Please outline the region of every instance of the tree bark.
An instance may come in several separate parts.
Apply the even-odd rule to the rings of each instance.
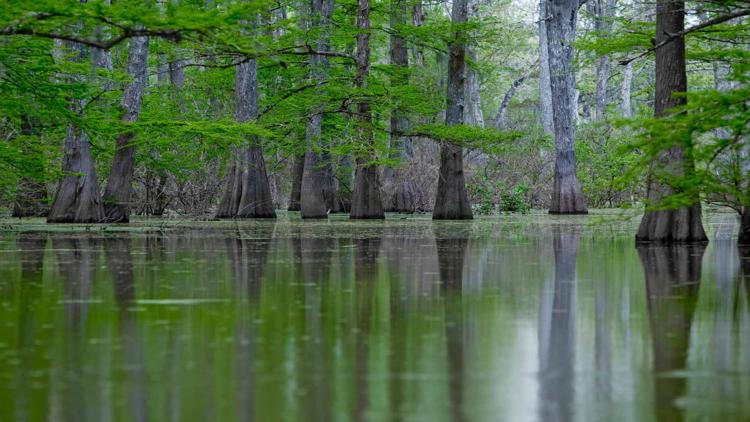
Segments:
[[[134,132],[128,131],[117,136],[116,148],[111,171],[103,197],[105,217],[106,222],[129,222],[130,204],[135,156],[135,146],[130,143],[134,137]],[[148,53],[148,37],[136,37],[130,40],[128,59],[128,73],[133,80],[126,84],[120,106],[122,115],[121,119],[123,123],[128,124],[137,121],[141,110],[142,98],[147,83]]]
[[[483,127],[485,126],[483,112],[481,107],[480,84],[479,76],[475,70],[467,66],[466,69],[465,94],[465,101],[466,105],[464,113],[464,123],[468,125]],[[480,0],[467,0],[468,15],[466,19],[479,19],[479,10]],[[473,48],[466,46],[466,54],[470,61],[476,61],[476,55]]]
[[[350,219],[384,219],[384,213],[381,198],[381,190],[378,166],[371,163],[372,157],[369,151],[374,141],[373,137],[371,105],[369,99],[361,98],[357,103],[358,141],[361,149],[367,151],[357,153],[355,176]],[[358,0],[357,15],[357,21],[356,52],[355,56],[356,66],[355,86],[361,90],[366,89],[370,63],[370,5],[369,0]]]
[[[233,151],[233,163],[227,178],[226,190],[217,210],[217,218],[276,218],[260,140],[253,136],[247,143]],[[240,123],[257,120],[259,95],[258,90],[258,76],[257,61],[249,60],[236,67],[235,92],[237,104],[235,119]]]
[[[299,156],[295,156],[292,167],[292,186],[288,208],[288,211],[300,211],[300,201],[301,187],[304,169],[304,154]]]
[[[547,35],[548,15],[546,9],[546,0],[540,0],[539,9],[539,48],[540,54],[539,58],[540,66],[539,86],[540,110],[540,120],[544,133],[554,137],[554,126],[552,106],[552,98],[550,70]]]
[[[68,123],[64,148],[65,153],[62,169],[64,175],[58,187],[53,204],[48,215],[47,222],[52,223],[98,223],[103,221],[104,215],[94,161],[88,136],[84,131],[72,123]],[[81,44],[73,42],[62,42],[62,46],[71,52],[70,60],[77,63],[82,63],[86,60],[87,48]],[[71,110],[76,113],[83,112],[84,100],[74,99],[71,103]],[[77,82],[83,82],[84,78],[76,75]]]
[[[401,107],[397,104],[391,111],[390,126],[390,150],[393,158],[401,161],[400,166],[395,168],[386,167],[383,172],[383,187],[385,202],[385,211],[410,213],[414,211],[415,205],[415,187],[412,180],[408,176],[408,165],[412,158],[411,140],[403,134],[408,130],[409,122]],[[390,18],[391,33],[390,38],[390,63],[394,67],[390,82],[392,87],[396,90],[408,84],[408,76],[407,72],[409,64],[407,42],[399,33],[406,24],[406,20],[408,13],[408,2],[404,0],[393,0]]]
[[[307,149],[306,149],[301,187],[300,208],[302,218],[327,218],[326,189],[324,185],[326,178],[326,166],[318,150],[321,144],[322,130],[322,116],[320,107],[316,105],[310,111],[306,127],[306,135]],[[317,44],[318,51],[327,51],[330,43],[331,20],[334,4],[332,0],[311,0],[310,16],[312,23],[320,32]],[[327,78],[328,62],[326,56],[313,54],[310,57],[311,70],[310,74],[313,81],[322,82]]]
[[[708,242],[701,220],[701,206],[697,197],[694,204],[676,209],[648,210],[644,213],[636,238],[636,242],[658,242],[669,243],[692,242]],[[673,107],[686,104],[686,98],[674,94],[687,92],[687,81],[684,37],[680,37],[656,50],[655,55],[656,90],[654,115],[658,118],[668,115]],[[692,170],[692,162],[688,161],[683,147],[674,147],[661,154],[652,165],[649,176],[646,206],[657,205],[666,197],[676,192],[667,184],[658,180],[654,176],[655,170],[660,169],[676,175],[682,175]],[[657,45],[673,34],[682,32],[684,28],[684,0],[658,0],[656,6],[656,34],[655,41]]]
[[[433,219],[473,219],[472,212],[465,185],[463,165],[463,154],[462,147],[444,141],[441,148],[440,170],[435,205],[433,211]],[[446,125],[450,126],[464,123],[464,112],[466,69],[465,59],[466,51],[462,29],[454,27],[453,37],[449,46],[449,55],[447,91]],[[452,23],[458,27],[467,21],[467,0],[454,0],[452,14]]]
[[[628,63],[623,70],[623,79],[621,89],[620,109],[623,116],[627,118],[633,117],[633,113],[631,99],[631,95],[633,75],[633,70],[632,63]]]
[[[608,37],[612,29],[612,19],[614,15],[617,0],[588,0],[586,3],[587,8],[594,18],[594,29],[599,37]],[[597,62],[596,75],[597,81],[595,97],[595,120],[602,120],[606,117],[607,95],[608,80],[611,72],[610,57],[608,53],[598,58]]]
[[[575,80],[572,63],[573,57],[573,44],[577,20],[578,0],[546,0],[546,23],[553,111],[556,154],[551,206],[549,212],[553,214],[587,214],[587,207],[576,172],[576,159],[574,147],[575,126],[572,115],[575,111],[573,99],[575,88]]]

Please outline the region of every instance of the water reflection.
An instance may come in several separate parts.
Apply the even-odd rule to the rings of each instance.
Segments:
[[[16,239],[16,248],[20,251],[21,263],[21,275],[22,282],[20,288],[19,311],[17,323],[18,329],[19,369],[15,382],[15,419],[24,421],[30,419],[29,402],[32,386],[31,374],[34,369],[34,356],[37,350],[35,339],[38,334],[39,325],[35,316],[38,311],[38,300],[41,295],[43,280],[43,264],[44,252],[47,241],[47,235],[35,233],[19,233]]]
[[[654,378],[654,408],[656,419],[662,421],[675,421],[684,419],[684,406],[678,402],[686,393],[687,378],[678,372],[686,370],[690,338],[690,333],[698,297],[701,276],[702,260],[705,249],[705,245],[679,245],[675,246],[638,246],[638,254],[644,269],[652,343]]]
[[[59,417],[67,421],[76,421],[97,420],[97,416],[102,410],[96,405],[106,403],[107,397],[101,396],[104,391],[92,385],[86,375],[87,367],[92,364],[86,361],[88,315],[92,300],[91,294],[96,276],[100,239],[86,235],[61,235],[52,237],[52,246],[55,251],[63,291],[62,300],[64,311],[64,325],[61,329],[62,335],[62,355],[60,365],[57,369],[61,371],[60,384],[53,386],[51,406],[60,412]]]
[[[554,226],[552,240],[554,252],[554,278],[551,285],[546,283],[541,302],[539,322],[539,421],[572,421],[575,395],[574,389],[575,345],[576,270],[576,260],[580,237],[580,229],[575,226],[563,226]]]
[[[235,405],[238,421],[251,421],[257,419],[257,406],[258,375],[257,371],[258,347],[257,340],[259,335],[256,321],[259,317],[258,307],[261,301],[262,284],[269,253],[274,244],[275,221],[255,228],[253,230],[239,229],[230,237],[224,239],[227,257],[230,268],[233,291],[233,297],[238,300],[241,314],[236,323],[235,332],[234,372],[236,381],[235,398]]]
[[[119,338],[122,344],[122,351],[126,384],[125,388],[128,399],[128,419],[139,422],[148,420],[148,410],[147,401],[148,395],[145,362],[146,362],[143,341],[138,324],[137,315],[133,308],[135,304],[136,295],[132,255],[132,239],[128,236],[105,238],[102,242],[105,253],[107,264],[113,284],[113,289],[118,311],[118,318]]]
[[[468,238],[460,233],[453,235],[459,237],[437,237],[436,241],[441,290],[444,302],[446,351],[448,364],[448,388],[450,400],[450,414],[453,421],[467,421],[464,396],[466,365],[466,345],[468,341],[466,337],[466,314],[463,301],[463,283],[464,265],[469,242]]]
[[[750,412],[750,286],[750,251],[738,250],[734,241],[714,242],[708,247],[634,248],[630,237],[592,233],[590,227],[561,220],[511,228],[480,219],[471,223],[391,222],[334,223],[280,222],[222,223],[219,229],[187,229],[172,233],[14,234],[0,240],[0,306],[6,323],[0,324],[0,404],[0,420],[310,420],[314,421],[379,420],[479,421],[490,420],[745,420]]]

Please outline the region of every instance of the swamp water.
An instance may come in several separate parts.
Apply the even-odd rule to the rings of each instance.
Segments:
[[[730,237],[736,228],[733,215],[719,214],[710,217],[711,244],[698,246],[635,248],[633,239],[637,218],[518,216],[459,222],[434,222],[424,219],[390,220],[385,222],[303,221],[289,217],[273,221],[186,223],[156,229],[141,221],[125,231],[100,230],[54,231],[44,225],[19,226],[0,234],[0,421],[106,421],[113,420],[194,421],[275,420],[334,421],[363,420],[454,421],[551,421],[748,420],[750,416],[750,261]]]

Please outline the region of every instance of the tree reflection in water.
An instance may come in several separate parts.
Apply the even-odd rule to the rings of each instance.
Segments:
[[[686,368],[690,338],[690,332],[699,291],[703,255],[706,247],[702,244],[659,246],[638,246],[638,255],[644,269],[652,343],[654,380],[654,410],[657,421],[678,421],[684,419],[684,409],[677,401],[686,394],[686,376],[676,373]]]

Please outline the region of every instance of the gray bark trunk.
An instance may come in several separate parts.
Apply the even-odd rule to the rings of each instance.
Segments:
[[[128,222],[130,213],[130,203],[135,156],[135,146],[131,144],[134,134],[131,130],[118,136],[116,142],[116,148],[111,171],[103,198],[106,222]],[[143,95],[147,82],[148,54],[148,37],[137,37],[131,39],[129,48],[128,61],[128,73],[132,80],[126,84],[120,106],[122,115],[121,120],[127,124],[137,121],[140,113]]]
[[[573,100],[575,88],[575,81],[572,62],[573,58],[573,44],[577,20],[578,0],[546,0],[547,36],[554,124],[556,155],[551,206],[549,212],[555,214],[587,214],[587,207],[576,172],[576,159],[574,147],[575,126],[572,115],[575,111]]]
[[[64,175],[59,185],[47,219],[48,223],[98,223],[103,221],[104,215],[94,161],[88,135],[80,128],[69,122],[67,128],[64,149],[64,158],[62,169]],[[62,42],[62,46],[71,52],[69,60],[79,63],[85,62],[87,54],[87,48],[83,45],[71,42]],[[77,99],[71,101],[71,110],[76,113],[82,112],[84,104],[82,100]],[[84,77],[76,76],[77,82],[82,82]]]
[[[299,156],[295,156],[292,167],[292,186],[288,208],[288,211],[300,211],[300,197],[304,168],[304,155]]]
[[[545,0],[540,0],[539,9],[539,48],[540,54],[539,59],[540,65],[539,88],[539,94],[540,120],[544,133],[554,137],[554,124],[552,108],[552,95],[550,77],[550,67],[548,49],[547,33],[548,15],[546,9]]]
[[[306,127],[306,137],[307,147],[305,156],[301,190],[300,208],[302,218],[326,218],[328,209],[326,201],[326,187],[324,186],[327,168],[318,149],[321,145],[322,129],[322,118],[320,106],[313,106]],[[320,30],[320,34],[317,44],[317,48],[322,51],[326,51],[330,43],[331,20],[334,4],[332,0],[313,0],[311,3],[310,16],[313,26]],[[327,76],[328,63],[325,56],[312,54],[310,58],[311,70],[311,79],[322,82]]]
[[[612,29],[612,20],[615,12],[616,0],[589,0],[586,4],[587,8],[594,18],[594,29],[597,33],[597,37],[608,37]],[[606,117],[607,95],[608,80],[611,72],[610,58],[608,53],[598,58],[596,72],[597,83],[595,97],[595,120],[602,120]]]
[[[467,66],[466,69],[464,122],[465,124],[474,126],[485,127],[483,112],[481,107],[480,86],[480,80],[478,75],[475,70]],[[479,10],[480,0],[468,0],[467,3],[468,12],[467,19],[479,19]],[[472,62],[476,61],[476,55],[473,48],[466,46],[466,55]]]
[[[633,70],[632,63],[628,63],[623,70],[623,79],[621,89],[620,109],[623,116],[627,118],[633,117],[633,113],[631,99],[631,95],[633,75]]]
[[[595,101],[595,120],[602,120],[606,118],[607,96],[608,80],[611,72],[610,59],[608,54],[599,58],[597,62],[597,81]]]
[[[244,145],[236,149],[233,154],[234,158],[227,180],[226,189],[217,212],[217,218],[276,218],[262,150],[259,139],[253,137]],[[236,67],[235,93],[237,104],[235,119],[240,123],[257,120],[259,95],[258,90],[258,76],[257,61],[249,60]]]
[[[693,205],[676,209],[656,210],[647,210],[642,218],[636,238],[636,242],[659,242],[668,243],[691,242],[708,242],[701,220],[701,206],[697,197]],[[686,99],[673,94],[687,92],[687,80],[684,38],[678,38],[655,51],[655,61],[656,87],[654,117],[662,117],[669,114],[671,108],[686,104]],[[662,170],[679,175],[692,171],[692,163],[686,159],[685,152],[682,147],[674,147],[663,153],[653,164],[649,177],[646,206],[658,205],[665,197],[675,193],[674,189],[665,183],[658,180],[653,176],[655,170]],[[658,0],[656,7],[656,34],[655,41],[657,45],[672,34],[680,33],[684,28],[684,0]]]
[[[359,152],[356,158],[355,176],[350,217],[352,219],[384,219],[384,213],[381,196],[381,190],[378,166],[371,163],[372,157],[370,152]],[[370,65],[370,5],[369,0],[358,0],[357,17],[356,55],[355,53],[356,67],[355,85],[360,89],[366,88]],[[358,140],[362,145],[362,149],[367,150],[371,148],[374,141],[373,137],[371,104],[368,99],[360,99],[357,105]]]
[[[440,169],[435,204],[433,211],[433,219],[473,219],[472,212],[465,185],[462,147],[444,142],[441,147]],[[464,39],[459,29],[454,29],[453,37],[449,46],[449,55],[447,89],[446,125],[450,126],[464,123],[464,111],[466,70],[465,57],[466,51]],[[463,25],[467,20],[468,9],[467,0],[453,0],[452,23],[456,25]]]
[[[412,180],[408,176],[408,166],[411,159],[411,140],[404,135],[409,125],[408,118],[397,104],[391,112],[390,125],[391,133],[390,137],[392,157],[401,161],[400,166],[395,168],[385,168],[383,172],[383,187],[385,207],[385,211],[398,212],[413,212],[415,207],[415,187]],[[391,25],[390,48],[390,62],[395,68],[390,83],[396,89],[408,84],[408,56],[407,41],[397,33],[405,25],[408,12],[406,0],[393,0],[390,18]]]

